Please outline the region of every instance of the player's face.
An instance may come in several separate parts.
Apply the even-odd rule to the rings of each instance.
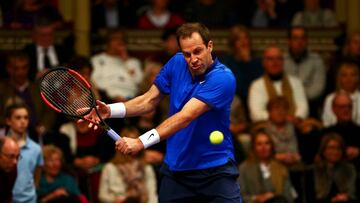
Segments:
[[[7,124],[10,128],[10,129],[16,133],[21,135],[25,133],[28,127],[29,123],[29,117],[28,110],[25,108],[19,108],[14,110],[10,117],[6,119]]]
[[[61,169],[61,155],[57,153],[54,153],[45,159],[44,166],[45,173],[51,176],[55,176],[58,175]]]
[[[5,172],[9,172],[15,168],[18,160],[19,158],[20,151],[19,148],[16,143],[10,143],[9,142],[10,141],[5,141],[9,143],[6,144],[4,144],[3,147],[2,151],[0,153],[0,166]]]
[[[189,69],[192,75],[195,76],[199,75],[204,74],[207,69],[211,66],[213,62],[211,53],[213,48],[213,44],[212,41],[209,41],[208,45],[205,45],[202,38],[199,33],[194,33],[189,37],[188,37],[180,39],[180,46]]]
[[[255,155],[261,160],[267,160],[271,158],[272,148],[271,142],[268,136],[264,134],[261,134],[256,137],[254,148]]]

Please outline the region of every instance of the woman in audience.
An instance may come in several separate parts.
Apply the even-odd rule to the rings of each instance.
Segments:
[[[62,163],[63,159],[62,152],[59,148],[53,145],[46,145],[43,147],[44,161],[44,172],[41,177],[39,186],[37,190],[38,200],[43,203],[48,202],[53,202],[51,203],[60,202],[80,202],[87,202],[86,198],[81,193],[74,178],[67,174],[62,171]]]
[[[241,174],[239,178],[243,199],[245,203],[289,203],[293,202],[292,191],[293,189],[290,180],[287,168],[277,161],[274,157],[275,152],[272,140],[267,133],[259,131],[252,136],[252,147],[251,152],[246,160],[241,164],[239,169]]]
[[[237,88],[236,93],[244,103],[247,101],[248,90],[251,82],[259,77],[264,73],[263,69],[261,59],[254,56],[251,45],[251,41],[250,37],[249,32],[245,26],[235,25],[230,30],[230,34],[228,40],[228,44],[230,49],[230,53],[223,57],[222,61],[231,69],[235,76],[237,83]]]
[[[130,199],[135,199],[141,203],[157,203],[156,186],[156,179],[152,167],[144,162],[142,155],[135,157],[124,155],[118,151],[111,161],[106,164],[103,169],[100,180],[99,194],[99,198],[102,203],[114,202],[118,203],[125,202]],[[121,133],[122,136],[129,137],[138,137],[140,134],[136,128],[129,128],[124,129]]]
[[[277,160],[290,167],[300,162],[301,159],[298,148],[298,144],[294,124],[287,120],[289,106],[287,100],[283,97],[275,97],[269,101],[267,107],[269,114],[269,119],[265,125],[265,131],[269,134],[272,139],[274,143],[275,157]]]
[[[355,63],[343,62],[339,67],[337,75],[337,90],[344,91],[351,95],[352,103],[352,107],[353,111],[352,112],[353,120],[356,124],[360,125],[360,102],[359,79],[359,67]],[[323,113],[322,116],[322,120],[325,127],[331,126],[337,122],[336,117],[332,109],[332,105],[335,94],[335,91],[327,96],[325,100]]]
[[[318,154],[315,161],[314,179],[315,181],[315,195],[316,199],[319,203],[338,202],[356,202],[355,189],[356,172],[354,166],[345,160],[345,148],[343,140],[338,134],[333,133],[329,133],[323,137]]]

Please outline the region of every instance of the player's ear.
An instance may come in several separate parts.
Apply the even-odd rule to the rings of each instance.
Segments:
[[[213,42],[211,39],[208,43],[207,48],[211,53],[213,49]]]

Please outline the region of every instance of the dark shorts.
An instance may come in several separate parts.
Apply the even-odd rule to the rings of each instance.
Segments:
[[[174,172],[170,171],[166,164],[163,165],[161,169],[162,179],[159,194],[159,203],[208,203],[241,203],[240,187],[237,181],[238,174],[238,169],[236,165],[233,161],[229,161],[227,164],[212,168],[201,170],[197,170]]]

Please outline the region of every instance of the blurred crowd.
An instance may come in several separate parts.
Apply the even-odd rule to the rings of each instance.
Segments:
[[[233,135],[235,153],[240,172],[239,181],[244,202],[255,203],[271,203],[358,202],[360,191],[360,32],[345,33],[336,40],[337,50],[326,60],[319,54],[309,49],[309,30],[316,28],[326,29],[331,28],[341,29],[343,25],[337,21],[333,10],[335,1],[307,0],[265,0],[247,1],[225,0],[91,0],[91,31],[93,36],[106,29],[105,49],[88,57],[77,55],[71,43],[55,44],[54,37],[57,31],[63,29],[71,29],[72,22],[65,22],[58,8],[58,0],[17,0],[0,2],[0,26],[4,29],[31,30],[31,42],[22,49],[1,53],[0,76],[0,183],[0,202],[142,202],[157,202],[157,188],[162,176],[158,173],[165,153],[166,141],[161,142],[135,157],[123,155],[115,151],[114,142],[100,130],[89,128],[86,122],[79,123],[54,112],[43,103],[39,95],[39,79],[47,70],[60,65],[76,70],[90,82],[96,98],[108,103],[126,101],[144,92],[149,88],[162,67],[179,49],[176,39],[176,28],[184,22],[196,21],[201,22],[213,29],[228,30],[228,52],[217,54],[218,59],[232,70],[237,81],[236,95],[232,103],[230,129]],[[136,137],[155,127],[168,115],[167,97],[155,111],[141,117],[121,119],[114,118],[107,120],[108,124],[123,136]],[[162,50],[141,58],[129,51],[127,29],[162,29]],[[287,49],[282,49],[276,44],[266,47],[260,55],[254,53],[249,28],[279,28],[287,30]]]

